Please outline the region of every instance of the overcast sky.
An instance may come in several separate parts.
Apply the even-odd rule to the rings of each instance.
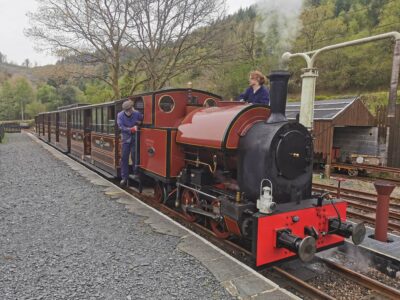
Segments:
[[[32,63],[36,62],[40,65],[56,62],[56,58],[52,57],[45,53],[39,53],[34,50],[34,45],[32,40],[24,36],[23,30],[28,26],[28,19],[26,15],[28,11],[33,11],[36,7],[36,0],[0,0],[0,51],[7,56],[8,60],[18,64],[21,64],[27,57]],[[246,7],[256,2],[256,0],[226,0],[229,14],[236,11],[241,7]]]

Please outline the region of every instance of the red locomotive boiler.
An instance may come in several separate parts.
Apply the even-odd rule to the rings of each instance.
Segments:
[[[164,90],[133,96],[134,108],[144,113],[144,120],[136,136],[137,142],[136,161],[138,166],[140,187],[149,179],[154,188],[155,199],[182,211],[187,221],[208,224],[218,238],[236,237],[251,248],[257,267],[297,256],[304,261],[309,261],[317,251],[334,247],[344,242],[344,237],[352,237],[354,244],[361,243],[365,235],[365,228],[363,224],[354,225],[346,221],[346,202],[320,195],[312,195],[312,166],[313,140],[306,128],[297,122],[289,122],[285,116],[289,72],[277,71],[270,74],[270,106],[254,105],[241,102],[222,101],[220,97],[203,91],[188,89],[176,89]],[[120,148],[120,134],[116,122],[116,115],[121,109],[123,99],[99,105],[77,107],[63,110],[57,118],[49,118],[44,114],[37,117],[39,133],[46,140],[52,127],[56,137],[66,136],[64,143],[70,154],[95,168],[112,176],[119,176]],[[73,148],[75,141],[71,141],[74,128],[81,128],[85,138],[80,141],[80,148]],[[56,131],[67,127],[63,135]],[[54,125],[53,121],[62,123]]]

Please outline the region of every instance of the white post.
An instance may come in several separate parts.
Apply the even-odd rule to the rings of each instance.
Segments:
[[[313,131],[314,107],[316,82],[318,75],[318,70],[315,68],[303,69],[302,80],[301,102],[300,109],[300,116],[299,123],[306,127],[309,131]]]

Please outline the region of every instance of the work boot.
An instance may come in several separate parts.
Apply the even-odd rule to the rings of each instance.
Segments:
[[[127,179],[122,179],[120,182],[120,186],[127,186],[128,182]]]
[[[134,174],[129,177],[133,180],[138,180],[139,179],[139,175],[138,174]]]

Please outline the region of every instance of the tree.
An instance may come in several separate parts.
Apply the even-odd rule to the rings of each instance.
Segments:
[[[0,52],[0,63],[6,63],[7,61],[7,56],[4,54]]]
[[[18,119],[18,106],[16,102],[14,102],[13,95],[13,88],[11,84],[10,80],[6,80],[1,86],[0,93],[0,120],[9,120]]]
[[[27,58],[23,61],[22,66],[23,66],[27,68],[30,68],[31,64],[30,60]]]
[[[32,118],[33,118],[38,114],[46,111],[47,109],[46,105],[42,104],[41,102],[36,100],[31,103],[27,104],[26,108],[26,112],[29,117]]]
[[[58,92],[61,99],[61,103],[64,107],[64,105],[68,105],[76,103],[82,103],[86,101],[85,96],[83,92],[76,87],[71,85],[63,85],[59,87]]]
[[[218,44],[223,38],[217,35],[219,28],[217,22],[223,14],[223,0],[205,0],[201,1],[195,0],[139,0],[131,2],[129,29],[127,33],[136,52],[130,65],[129,74],[135,76],[135,79],[140,78],[132,83],[131,94],[143,83],[149,89],[159,89],[165,86],[169,80],[188,70],[201,66],[211,65],[213,61],[221,54]],[[142,73],[146,76],[136,76]]]
[[[58,108],[57,107],[62,105],[62,101],[60,96],[58,95],[57,90],[56,88],[52,86],[47,84],[42,84],[37,90],[37,94],[36,96],[38,101],[44,105],[46,105],[49,110],[53,110]]]
[[[112,91],[109,87],[104,84],[100,82],[92,82],[87,84],[86,83],[85,91],[85,95],[87,102],[92,104],[106,102],[112,100],[113,95]]]
[[[251,7],[245,10],[240,9],[238,13],[238,17],[230,26],[231,31],[234,35],[233,40],[234,45],[230,46],[233,48],[239,49],[239,54],[237,58],[238,59],[248,62],[254,67],[258,66],[257,65],[257,59],[260,55],[264,46],[263,39],[262,35],[258,32],[256,32],[256,25],[259,21],[259,17],[257,16],[256,11],[253,7]]]
[[[35,100],[35,91],[32,85],[26,78],[22,77],[13,77],[2,84],[0,91],[0,119],[10,120],[11,119],[20,119],[24,120],[25,116],[25,106]]]
[[[109,72],[97,76],[111,86],[116,97],[120,97],[119,78],[121,71],[121,57],[130,45],[126,38],[126,31],[131,20],[127,10],[132,4],[133,0],[38,0],[39,6],[36,12],[29,14],[31,26],[25,33],[34,39],[40,49],[45,50],[49,49],[58,56],[65,57],[73,57],[77,62],[87,64],[103,64],[107,66]]]
[[[303,48],[303,50],[311,50],[315,49],[320,42],[325,40],[328,42],[338,35],[342,33],[345,29],[342,23],[339,18],[334,18],[334,9],[333,5],[329,4],[325,4],[317,7],[312,7],[307,9],[302,13],[301,18],[303,25],[302,30],[301,28],[299,38],[295,46]]]
[[[30,82],[26,79],[22,77],[20,77],[15,80],[14,85],[14,93],[13,98],[15,102],[19,104],[21,113],[21,120],[24,120],[24,111],[26,104],[30,103],[31,102],[35,99],[35,95],[34,90]]]

